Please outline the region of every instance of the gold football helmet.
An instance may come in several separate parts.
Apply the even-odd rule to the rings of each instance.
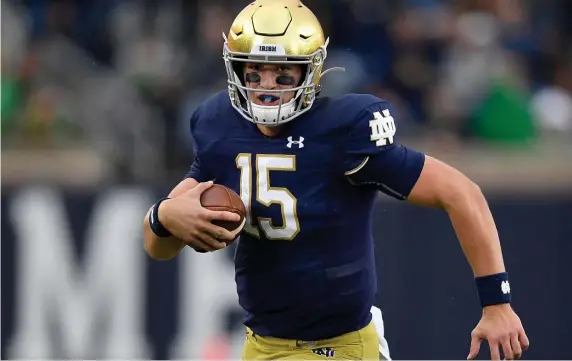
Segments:
[[[326,48],[328,42],[325,38],[321,25],[313,13],[298,0],[256,0],[244,8],[235,19],[227,37],[223,32],[224,42],[223,54],[228,78],[228,89],[232,105],[243,117],[254,123],[270,126],[283,124],[292,120],[310,109],[319,90],[319,82],[323,73],[322,68],[327,55]],[[249,101],[248,93],[256,90],[245,86],[243,75],[244,62],[252,63],[297,64],[302,65],[303,71],[301,82],[293,89],[281,90],[265,90],[265,92],[279,93],[279,104],[274,106],[262,106]],[[284,92],[295,92],[294,99],[283,105]]]

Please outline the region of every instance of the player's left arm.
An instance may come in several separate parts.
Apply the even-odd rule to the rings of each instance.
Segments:
[[[472,334],[472,342],[469,357],[474,358],[479,351],[480,340],[488,339],[493,359],[500,359],[499,346],[503,348],[504,358],[520,357],[523,348],[528,347],[528,340],[519,319],[510,306],[510,291],[497,229],[485,197],[478,186],[458,170],[432,157],[398,144],[396,137],[396,122],[390,105],[385,102],[381,102],[368,108],[359,115],[354,128],[350,134],[346,152],[346,174],[350,182],[357,186],[374,186],[388,195],[418,205],[443,209],[448,213],[463,250],[473,270],[483,309],[483,318]]]
[[[480,277],[505,272],[505,268],[498,233],[491,213],[486,200],[479,187],[467,177],[458,170],[432,157],[425,155],[424,165],[418,179],[406,199],[413,204],[444,209],[448,213],[463,250],[473,270],[475,277]]]
[[[475,276],[483,310],[483,317],[473,332],[471,346],[468,358],[472,359],[478,354],[481,340],[487,339],[490,347],[492,359],[500,360],[499,345],[506,359],[520,358],[522,353],[530,344],[519,318],[510,307],[510,290],[497,229],[486,199],[478,186],[458,170],[436,159],[426,155],[423,168],[417,181],[406,200],[414,204],[441,208],[447,211],[463,250],[471,266]]]

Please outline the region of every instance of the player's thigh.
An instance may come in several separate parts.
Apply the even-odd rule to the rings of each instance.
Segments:
[[[313,353],[310,349],[298,347],[295,345],[295,341],[288,340],[283,340],[253,334],[251,330],[247,329],[247,333],[242,354],[241,361],[280,360],[315,360],[317,357],[312,357]]]
[[[377,332],[372,321],[369,325],[358,331],[345,335],[341,336],[337,342],[333,344],[334,358],[338,360],[380,360],[379,345],[379,340]]]
[[[320,341],[313,345],[305,343],[298,346],[282,344],[278,340],[254,335],[248,329],[243,351],[242,360],[328,360],[332,361],[339,360],[380,360],[379,347],[379,339],[375,328],[373,322],[367,326],[360,330],[336,337],[332,339]]]
[[[274,360],[283,359],[288,355],[287,351],[292,348],[287,346],[285,341],[277,339],[256,335],[248,328],[246,328],[246,336],[241,359],[242,361],[261,360]]]
[[[380,360],[380,357],[377,346],[366,349],[361,345],[345,345],[338,347],[295,348],[287,349],[275,349],[271,348],[261,349],[246,340],[242,356],[242,361],[267,360],[305,360],[352,361],[359,360],[376,361]]]
[[[247,330],[247,334],[245,340],[241,359],[242,361],[279,360],[297,359],[304,360],[305,358],[301,357],[296,347],[289,347],[285,345],[277,344],[278,339],[273,339],[271,343],[268,338],[253,334],[251,330]]]

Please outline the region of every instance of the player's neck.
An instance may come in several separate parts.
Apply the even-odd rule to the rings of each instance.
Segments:
[[[270,127],[258,124],[257,125],[258,128],[262,134],[269,137],[273,137],[277,136],[280,132],[282,128],[283,127],[279,126]]]

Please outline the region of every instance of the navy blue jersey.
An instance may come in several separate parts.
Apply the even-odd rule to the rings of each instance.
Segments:
[[[233,189],[240,195],[248,210],[247,222],[239,240],[235,256],[236,280],[239,302],[246,312],[245,324],[259,335],[302,340],[320,340],[364,328],[371,320],[370,311],[377,289],[372,232],[372,214],[378,188],[399,199],[405,199],[418,178],[424,162],[423,155],[396,144],[395,123],[388,103],[370,95],[347,95],[337,98],[318,98],[311,110],[285,125],[278,137],[265,137],[255,125],[242,118],[231,106],[227,91],[212,96],[196,110],[191,119],[191,132],[196,144],[196,158],[187,176],[200,181],[212,180]]]

